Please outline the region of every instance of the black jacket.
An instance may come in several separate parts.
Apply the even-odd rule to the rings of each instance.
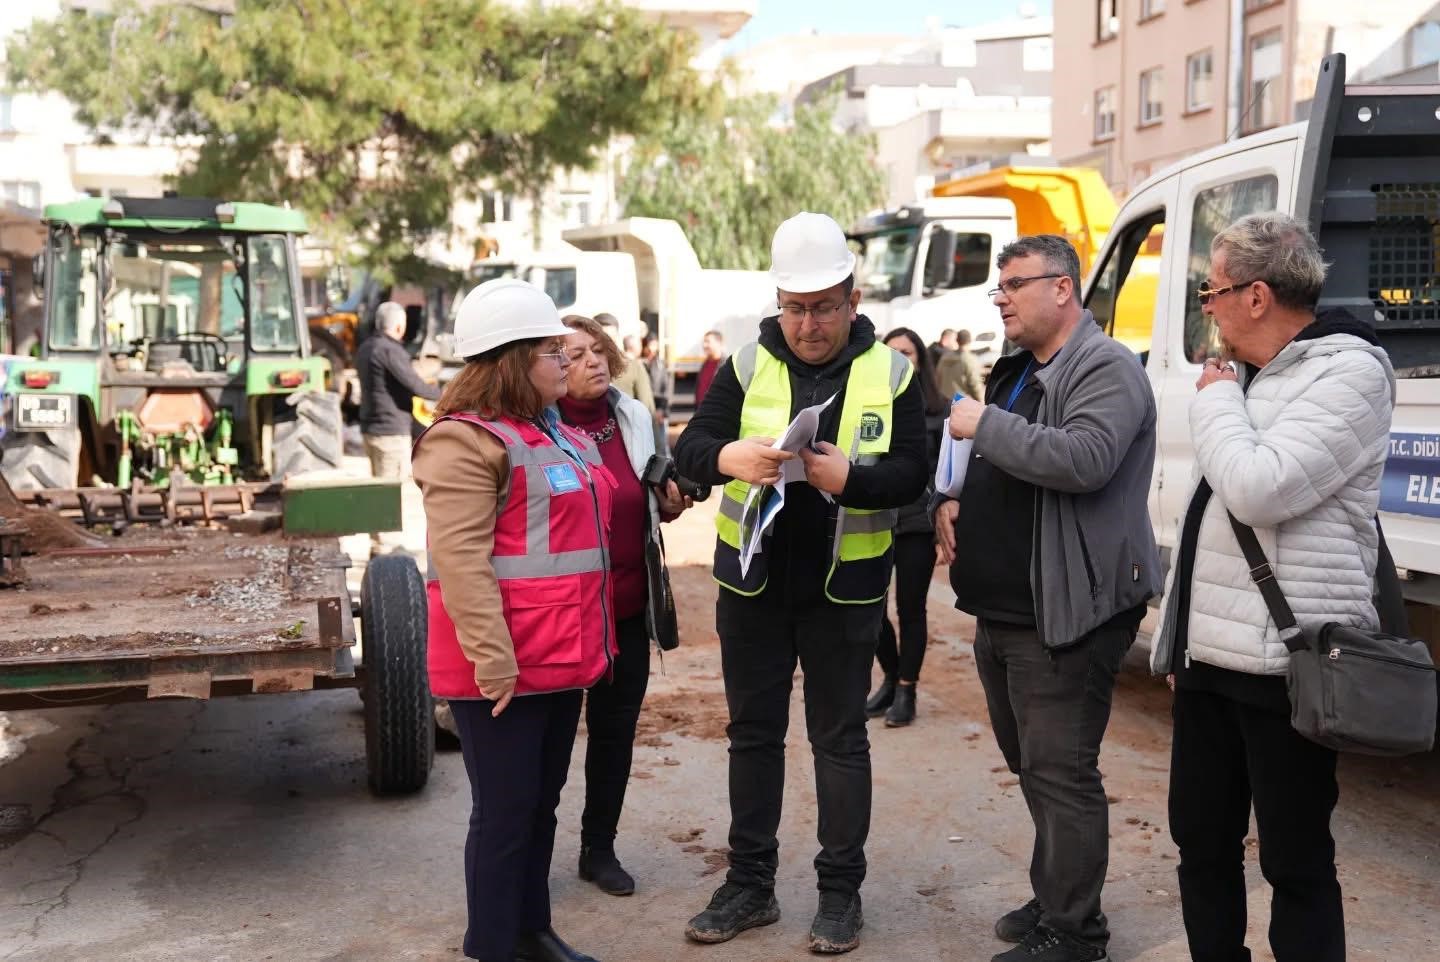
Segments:
[[[359,418],[362,434],[410,436],[412,419],[412,399],[416,396],[432,401],[439,400],[440,389],[423,381],[414,370],[411,357],[399,341],[378,332],[362,343],[356,357],[356,369],[361,385],[362,398]]]
[[[766,597],[782,597],[789,606],[825,603],[824,582],[830,567],[835,510],[816,490],[805,484],[787,485],[785,506],[775,521],[765,549],[770,555]],[[852,465],[839,502],[845,507],[863,509],[899,508],[915,500],[925,489],[928,460],[923,400],[918,379],[914,378],[894,401],[891,443],[888,455],[872,466]],[[732,357],[723,363],[702,403],[678,440],[673,454],[679,474],[696,481],[719,486],[731,480],[717,469],[720,449],[738,438],[744,393],[735,374]],[[800,362],[786,344],[777,317],[763,319],[758,343],[786,364],[790,374],[791,416],[844,390],[851,362],[876,342],[873,324],[862,315],[852,325],[850,340],[837,357],[821,367]],[[836,443],[843,396],[822,415],[818,440]]]

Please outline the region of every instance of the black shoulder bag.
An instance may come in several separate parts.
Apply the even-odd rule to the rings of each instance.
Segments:
[[[1334,750],[1382,756],[1398,756],[1427,751],[1433,746],[1437,716],[1437,677],[1431,656],[1423,641],[1329,622],[1316,629],[1300,628],[1252,528],[1230,515],[1230,522],[1253,579],[1290,654],[1287,682],[1292,727],[1305,738]],[[1394,564],[1377,521],[1379,548],[1376,577],[1382,626],[1403,631],[1403,606]]]

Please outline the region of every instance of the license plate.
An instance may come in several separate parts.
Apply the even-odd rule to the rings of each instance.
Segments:
[[[72,397],[68,395],[21,394],[16,397],[16,426],[18,430],[43,430],[66,427],[71,425]]]

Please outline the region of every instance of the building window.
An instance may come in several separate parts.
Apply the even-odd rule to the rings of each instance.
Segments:
[[[1140,15],[1139,19],[1143,21],[1157,16],[1164,12],[1165,8],[1165,0],[1141,0],[1140,7]]]
[[[1160,123],[1163,116],[1163,68],[1153,68],[1141,73],[1139,79],[1139,125],[1144,126]]]
[[[501,192],[493,191],[485,191],[481,198],[481,223],[509,223],[513,218],[513,202],[510,196]]]
[[[1095,109],[1094,114],[1095,118],[1094,137],[1095,141],[1103,141],[1113,139],[1115,135],[1116,121],[1116,89],[1113,85],[1096,90],[1094,101]]]
[[[15,131],[13,120],[13,111],[14,99],[13,95],[6,93],[0,93],[0,132],[11,132]]]
[[[1212,50],[1207,50],[1190,55],[1187,59],[1186,109],[1189,113],[1212,107],[1213,58]]]
[[[1429,21],[1415,24],[1410,30],[1406,42],[1406,68],[1413,69],[1440,61],[1440,23]]]
[[[1102,42],[1112,39],[1118,35],[1120,26],[1119,11],[1119,0],[1097,0],[1097,7],[1096,42]]]
[[[1281,30],[1275,29],[1251,38],[1249,45],[1247,117],[1244,126],[1247,131],[1263,130],[1282,123],[1283,67]]]
[[[38,210],[41,206],[41,187],[38,182],[28,181],[5,181],[0,183],[0,201],[10,204],[34,210]]]
[[[1283,0],[1245,0],[1245,11],[1255,10],[1280,3]]]

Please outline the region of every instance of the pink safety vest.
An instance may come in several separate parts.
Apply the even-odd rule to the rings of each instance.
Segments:
[[[617,650],[607,556],[613,483],[591,438],[563,424],[560,429],[582,455],[587,470],[582,470],[535,424],[507,417],[489,421],[470,413],[456,413],[437,420],[461,420],[491,433],[505,445],[511,472],[507,494],[498,507],[491,561],[499,585],[504,615],[513,643],[519,672],[515,690],[518,695],[591,687],[609,670]],[[446,698],[480,698],[473,664],[463,653],[455,626],[446,609],[441,584],[432,564],[427,578],[428,612],[428,672],[432,694]]]

